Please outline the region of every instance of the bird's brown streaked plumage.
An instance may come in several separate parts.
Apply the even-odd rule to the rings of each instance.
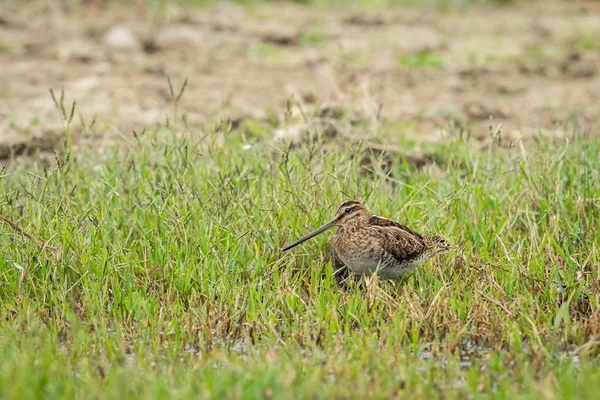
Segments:
[[[329,222],[320,228],[299,240],[287,246],[282,250],[286,251],[337,225],[338,229],[334,236],[332,254],[332,262],[336,268],[336,276],[345,271],[340,270],[344,265],[357,275],[371,275],[375,273],[382,279],[393,279],[401,276],[419,266],[421,262],[438,253],[448,249],[446,242],[439,236],[425,236],[397,222],[374,215],[365,205],[353,200],[343,202],[338,208],[335,217]]]

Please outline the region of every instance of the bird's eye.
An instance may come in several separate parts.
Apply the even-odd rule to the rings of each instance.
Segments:
[[[351,208],[346,208],[345,211],[346,214],[348,214],[352,211]]]

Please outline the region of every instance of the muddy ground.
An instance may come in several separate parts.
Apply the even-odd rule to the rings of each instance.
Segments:
[[[167,77],[178,87],[188,77],[188,84],[179,108],[193,128],[226,116],[235,121],[283,119],[289,98],[307,107],[344,109],[355,116],[393,121],[398,134],[421,140],[436,140],[451,126],[459,126],[475,137],[486,137],[491,118],[512,139],[539,133],[561,136],[569,133],[575,120],[580,130],[596,130],[600,121],[600,8],[597,2],[524,1],[507,7],[480,6],[463,10],[410,8],[366,9],[308,7],[284,2],[249,9],[227,1],[201,10],[170,5],[157,12],[142,3],[129,7],[89,1],[76,8],[65,7],[65,1],[18,1],[0,7],[0,158],[36,147],[50,151],[63,132],[48,89],[65,90],[67,103],[76,98],[78,114],[88,123],[95,118],[94,139],[107,144],[133,130],[155,127],[173,112]],[[76,135],[83,135],[78,116],[73,124]]]

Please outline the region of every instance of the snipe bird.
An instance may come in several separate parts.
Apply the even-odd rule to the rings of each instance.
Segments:
[[[353,200],[349,200],[342,203],[338,208],[334,218],[326,224],[295,242],[285,247],[282,251],[286,251],[334,227],[339,227],[334,236],[331,258],[334,269],[338,268],[337,275],[345,267],[349,268],[354,274],[369,276],[376,273],[379,279],[387,280],[397,278],[414,269],[430,257],[438,253],[448,250],[449,246],[441,236],[425,236],[399,223],[373,214],[365,205]]]

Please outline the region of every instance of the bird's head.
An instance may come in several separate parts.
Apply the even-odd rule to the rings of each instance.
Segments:
[[[338,227],[342,227],[361,218],[369,218],[372,214],[368,208],[363,204],[357,201],[351,200],[343,202],[338,208],[333,219],[321,227],[293,243],[283,248],[283,251],[287,251],[308,240],[336,226]]]

